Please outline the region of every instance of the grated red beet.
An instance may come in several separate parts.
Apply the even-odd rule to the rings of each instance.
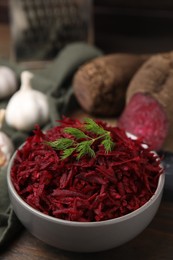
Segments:
[[[140,137],[154,150],[160,150],[162,147],[168,132],[168,121],[165,113],[163,109],[159,103],[153,97],[139,93],[133,96],[122,114],[118,122],[118,126],[124,129],[128,132]]]
[[[93,144],[96,156],[92,158],[84,155],[80,160],[76,160],[75,154],[63,160],[60,159],[61,151],[56,151],[51,147],[44,143],[45,140],[52,140],[69,135],[63,132],[65,127],[70,126],[81,128],[82,124],[80,121],[67,118],[63,118],[60,125],[51,129],[45,134],[37,127],[33,136],[29,137],[24,145],[17,153],[11,171],[11,175],[12,181],[17,192],[25,202],[34,208],[48,215],[58,218],[74,221],[86,222],[107,220],[125,215],[137,209],[147,202],[155,192],[158,184],[159,175],[163,173],[159,157],[152,153],[149,148],[143,148],[140,140],[133,140],[127,137],[124,131],[117,127],[111,127],[100,121],[96,122],[103,126],[106,130],[110,131],[112,139],[115,143],[115,149],[108,153],[105,153],[104,147],[96,142]]]

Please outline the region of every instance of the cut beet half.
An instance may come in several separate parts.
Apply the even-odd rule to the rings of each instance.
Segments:
[[[169,123],[166,114],[164,110],[157,100],[149,95],[140,93],[136,93],[132,98],[125,108],[121,116],[118,121],[118,126],[124,129],[128,132],[140,137],[154,150],[160,150],[162,147],[168,132]]]

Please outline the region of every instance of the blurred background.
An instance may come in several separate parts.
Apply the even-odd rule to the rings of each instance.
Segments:
[[[0,0],[0,57],[14,59],[18,61],[41,60],[49,60],[56,56],[59,50],[69,42],[78,41],[86,41],[99,47],[106,53],[120,52],[143,53],[154,53],[172,50],[173,46],[173,2],[170,0],[160,1],[162,0],[147,0],[143,1],[131,0],[80,0],[76,1],[72,0],[11,0]]]

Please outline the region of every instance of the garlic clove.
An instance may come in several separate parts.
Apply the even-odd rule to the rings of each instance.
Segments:
[[[15,93],[10,99],[6,109],[5,119],[8,125],[15,128],[15,129],[23,131],[30,131],[34,129],[35,124],[43,125],[47,123],[49,119],[50,114],[47,96],[41,92],[36,90],[33,90],[30,82],[33,76],[33,74],[27,71],[23,71],[21,75],[21,82],[22,82],[20,90]]]
[[[3,167],[7,165],[14,151],[14,146],[11,140],[4,132],[0,131],[0,167]]]
[[[17,80],[14,72],[11,68],[4,66],[0,66],[0,99],[6,98],[10,96],[16,91],[17,91]]]
[[[2,125],[4,121],[5,117],[5,109],[0,109],[0,128],[2,128]]]
[[[11,140],[4,132],[0,131],[0,167],[6,166],[8,163],[14,151],[14,146]],[[5,109],[0,109],[0,127],[1,129],[5,116]]]

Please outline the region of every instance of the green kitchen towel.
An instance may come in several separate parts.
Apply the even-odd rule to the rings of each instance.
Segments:
[[[44,93],[48,96],[50,107],[50,119],[48,124],[44,126],[43,130],[48,129],[56,124],[56,120],[60,119],[62,115],[66,115],[66,113],[72,109],[77,103],[73,94],[72,81],[74,74],[78,69],[81,65],[87,62],[92,59],[102,55],[101,51],[95,47],[81,42],[67,45],[49,65],[45,68],[39,71],[35,72],[32,82],[32,87]],[[9,199],[8,194],[6,179],[6,175],[7,167],[3,168],[0,168],[0,247],[6,245],[17,235],[19,231],[22,226],[17,218],[14,213]],[[31,133],[27,132],[23,132],[17,131],[11,128],[7,124],[3,124],[2,130],[11,137],[16,149],[20,146]],[[0,66],[5,65],[11,67],[15,72],[19,81],[20,81],[20,74],[25,69],[15,64],[11,64],[7,61],[0,61]],[[5,108],[9,100],[0,101],[0,108]]]

